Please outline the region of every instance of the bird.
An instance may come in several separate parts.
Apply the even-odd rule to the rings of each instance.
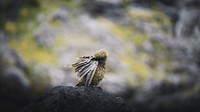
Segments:
[[[94,56],[82,56],[78,58],[79,59],[70,65],[74,68],[76,74],[79,79],[79,81],[77,85],[75,86],[87,86],[85,87],[92,86],[97,86],[99,83],[104,77],[106,70],[106,63],[108,56],[108,54],[106,50],[102,49],[99,50],[95,52]]]

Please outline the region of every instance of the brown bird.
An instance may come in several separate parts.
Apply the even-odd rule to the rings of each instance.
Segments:
[[[79,57],[79,58],[76,62],[72,64],[72,68],[73,67],[75,68],[75,72],[77,72],[77,76],[79,79],[79,83],[75,86],[83,86],[98,85],[100,81],[104,78],[104,75],[106,71],[106,62],[108,55],[106,51],[102,49],[98,51],[97,51],[94,56],[87,56]]]

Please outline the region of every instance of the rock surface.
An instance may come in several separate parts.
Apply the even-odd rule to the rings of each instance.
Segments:
[[[30,104],[23,109],[22,112],[130,112],[130,110],[123,99],[119,97],[116,97],[103,91],[99,88],[95,87],[81,87],[59,86],[54,88],[45,94],[41,96],[35,101]]]

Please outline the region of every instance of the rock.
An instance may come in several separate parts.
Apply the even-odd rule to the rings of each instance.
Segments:
[[[26,78],[24,73],[20,70],[14,67],[10,68],[5,69],[3,73],[0,77],[1,83],[5,85],[7,85],[7,87],[15,89],[13,88],[15,88],[19,89],[17,90],[25,89],[30,87],[30,83],[28,79]],[[22,92],[24,92],[23,90]]]
[[[175,34],[176,38],[198,38],[200,33],[200,31],[199,27],[200,21],[199,21],[200,19],[199,8],[191,7],[193,8],[189,7],[184,7],[186,8],[182,8],[179,15],[179,19],[176,24],[175,29]]]
[[[55,40],[55,39],[52,32],[54,31],[50,28],[50,27],[48,23],[46,22],[45,17],[44,18],[42,14],[40,18],[40,15],[38,18],[42,20],[40,20],[41,22],[40,26],[36,32],[35,37],[36,40],[39,44],[40,45],[44,47],[53,47]]]
[[[104,79],[103,79],[99,85],[99,86],[103,88],[104,91],[105,89],[105,91],[115,95],[123,96],[127,96],[125,94],[129,92],[127,91],[131,88],[129,87],[127,82],[128,82],[126,78],[122,76],[113,75],[111,74],[107,74]]]
[[[10,68],[5,69],[3,73],[1,73],[0,78],[0,98],[1,98],[0,102],[1,108],[0,106],[0,111],[6,112],[10,112],[13,111],[17,112],[29,102],[31,101],[34,96],[34,95],[31,90],[30,83],[30,81],[26,78],[24,73],[21,70],[14,67]]]
[[[14,49],[10,49],[7,44],[5,40],[6,39],[1,39],[0,42],[0,63],[1,61],[0,67],[1,69],[9,67],[14,66],[20,69],[25,72],[27,71],[27,67],[24,61],[23,60],[17,53]],[[5,38],[5,37],[3,34],[1,38]]]
[[[111,16],[118,17],[119,17],[123,15],[123,7],[122,9],[123,1],[121,0],[108,0],[110,1],[102,0],[92,0],[88,2],[87,0],[86,1],[82,1],[81,6],[82,4],[83,9],[85,9],[85,11],[92,15],[96,16],[97,15],[104,15],[108,17],[113,17]]]
[[[31,82],[28,78],[27,74],[28,70],[27,66],[22,59],[15,50],[9,48],[4,38],[8,38],[5,36],[1,34],[3,33],[0,33],[0,100],[0,111],[5,112],[10,112],[14,111],[17,112],[35,97],[35,95],[32,91],[31,86]]]
[[[1,11],[0,11],[2,15],[0,15],[1,20],[3,23],[4,25],[4,21],[8,20],[8,21],[12,20],[16,20],[19,17],[20,13],[19,13],[21,9],[28,6],[29,7],[38,7],[39,5],[38,1],[34,0],[27,1],[25,0],[18,1],[12,0],[8,0],[10,1],[0,1],[0,7]],[[9,7],[12,6],[12,8]]]
[[[33,79],[36,79],[34,80],[36,84],[43,85],[45,87],[54,87],[60,85],[75,85],[77,82],[75,75],[74,74],[74,78],[67,70],[64,71],[59,68],[56,68],[54,65],[46,63],[44,64],[39,64],[33,68],[34,72],[35,72],[34,77],[37,77]]]
[[[135,97],[134,101],[132,105],[137,105],[136,108],[134,108],[135,111],[142,112],[191,112],[189,111],[195,112],[199,112],[199,100],[200,98],[199,93],[200,91],[199,84],[195,84],[192,82],[182,82],[172,84],[171,82],[163,82],[158,85],[153,87],[151,90],[145,91],[136,91],[138,92]]]
[[[143,44],[143,46],[144,50],[145,50],[150,53],[154,53],[155,52],[155,48],[153,47],[152,43],[148,42],[150,41],[145,41]]]
[[[130,110],[123,99],[119,97],[115,97],[112,95],[105,92],[101,89],[97,87],[73,87],[59,86],[54,88],[42,96],[41,96],[36,100],[30,104],[25,107],[22,111],[23,112],[130,112]]]

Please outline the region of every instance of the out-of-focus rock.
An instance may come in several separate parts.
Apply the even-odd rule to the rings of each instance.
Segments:
[[[21,7],[22,8],[27,6],[32,7],[37,7],[39,6],[38,1],[34,0],[30,0],[28,1],[24,0],[18,1],[12,0],[6,1],[2,0],[4,1],[0,1],[0,13],[3,15],[0,15],[0,17],[2,21],[2,22],[8,20],[6,19],[11,20],[16,20],[14,19],[18,18]]]
[[[35,78],[36,76],[35,81],[35,83],[41,85],[48,87],[54,87],[60,85],[76,85],[77,79],[76,77],[75,79],[75,74],[73,77],[71,73],[66,71],[67,70],[63,71],[62,69],[59,69],[54,66],[50,64],[41,64],[36,66],[32,69],[34,69],[34,73],[36,73],[32,75],[36,75]]]
[[[41,20],[39,20],[41,23],[39,28],[36,33],[36,36],[35,37],[37,41],[39,44],[40,45],[44,47],[52,47],[54,44],[55,39],[54,38],[52,33],[52,29],[48,25],[46,22],[46,20],[43,20],[45,17],[39,17]],[[43,16],[45,15],[40,15]]]
[[[0,40],[0,99],[1,97],[0,104],[0,111],[6,112],[10,112],[15,111],[17,112],[25,105],[34,97],[34,93],[32,93],[31,87],[31,83],[29,79],[27,77],[27,67],[26,65],[19,55],[13,50],[8,47],[6,42],[3,37]]]
[[[0,106],[0,111],[6,112],[10,112],[15,111],[17,112],[29,102],[34,96],[34,95],[31,90],[30,85],[30,81],[26,78],[24,72],[19,69],[15,67],[10,67],[12,68],[7,68],[3,70],[3,71],[0,75],[0,95],[1,99],[0,102],[1,108]]]
[[[176,38],[199,38],[200,32],[200,12],[198,7],[184,7],[180,10],[179,17],[179,18],[176,24],[175,29],[175,34]]]
[[[4,71],[1,75],[1,83],[6,85],[10,88],[17,89],[20,91],[20,89],[25,89],[25,90],[30,87],[30,81],[26,78],[24,73],[18,69],[14,67],[10,68],[4,69]],[[23,94],[23,91],[22,92]]]
[[[24,61],[23,60],[17,53],[14,49],[10,49],[7,45],[6,40],[5,42],[4,35],[2,34],[0,34],[2,37],[2,39],[0,39],[0,59],[1,63],[0,65],[1,69],[14,66],[20,69],[25,72],[27,71],[27,67]]]
[[[167,82],[163,82],[161,83],[160,83],[147,91],[143,90],[137,91],[135,98],[134,96],[134,101],[131,101],[132,105],[137,105],[135,109],[135,111],[144,112],[148,111],[153,112],[158,112],[162,111],[167,112],[186,112],[190,111],[197,112],[199,111],[199,108],[198,108],[200,96],[199,95],[200,89],[198,85],[190,82],[183,82],[175,83]]]
[[[125,97],[132,93],[132,90],[130,86],[129,88],[128,82],[126,78],[122,76],[118,76],[109,74],[101,81],[103,82],[100,82],[99,86],[103,88],[102,89],[110,93],[115,95],[119,95]]]
[[[149,41],[147,41],[143,43],[144,50],[145,50],[150,53],[154,53],[155,51],[155,49]]]
[[[35,101],[31,103],[22,110],[22,112],[41,112],[45,111],[52,112],[84,112],[82,111],[91,112],[130,112],[129,108],[123,99],[119,97],[116,97],[103,91],[99,88],[95,87],[71,87],[59,86],[54,88],[42,96],[41,96]]]
[[[88,12],[93,15],[99,15],[99,14],[101,15],[102,14],[109,17],[118,17],[122,15],[123,15],[123,9],[122,7],[123,3],[122,5],[123,1],[121,0],[112,0],[108,1],[104,0],[95,0],[89,1],[85,0],[87,1],[82,1],[82,5],[84,9]]]

